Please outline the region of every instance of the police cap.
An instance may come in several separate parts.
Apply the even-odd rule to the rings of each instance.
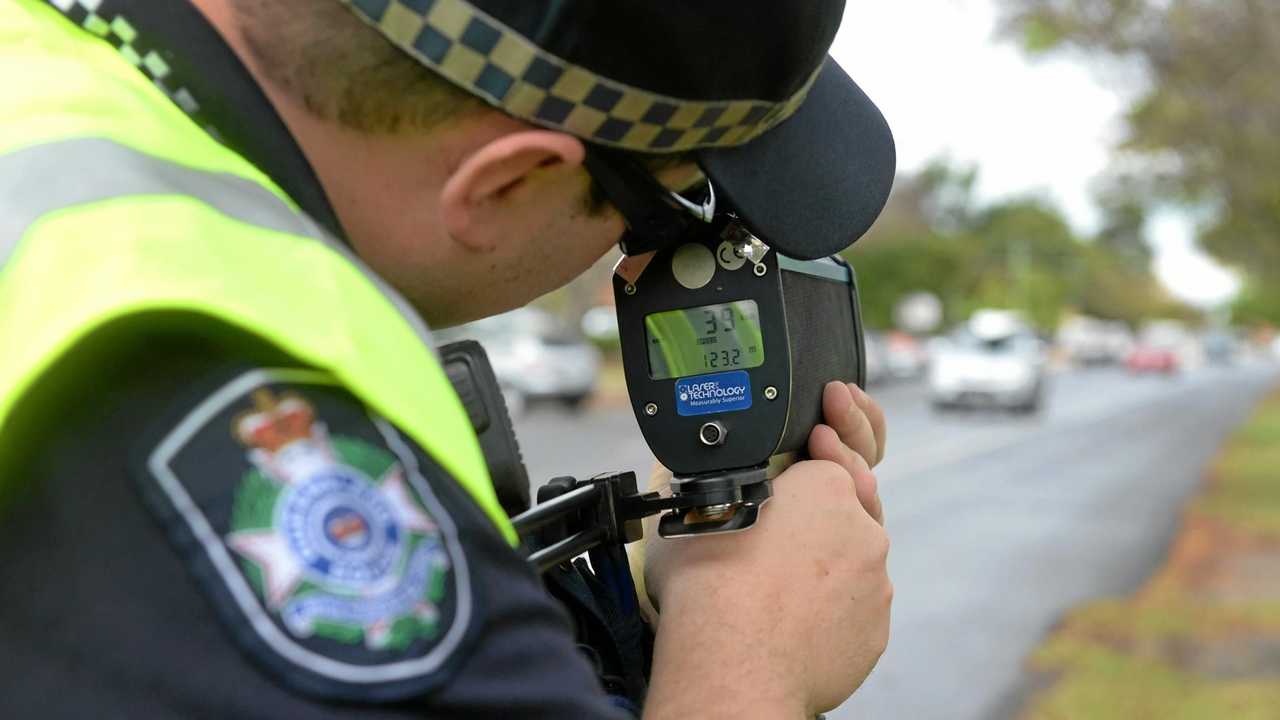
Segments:
[[[692,2],[649,0],[341,0],[399,47],[448,80],[515,117],[604,146],[645,153],[691,153],[715,185],[718,195],[775,248],[797,258],[814,258],[840,251],[866,232],[886,202],[896,167],[892,135],[880,111],[827,53],[843,14],[844,0],[699,0]]]

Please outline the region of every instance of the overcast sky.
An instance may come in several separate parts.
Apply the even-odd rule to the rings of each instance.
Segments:
[[[844,21],[831,53],[883,110],[896,136],[900,170],[913,171],[937,156],[980,168],[978,193],[984,201],[1025,194],[1042,195],[1064,210],[1078,231],[1095,230],[1099,218],[1089,195],[1092,184],[1107,168],[1110,149],[1123,134],[1124,89],[1105,85],[1098,69],[1070,59],[1028,60],[1011,44],[994,38],[996,14],[993,0],[849,0]],[[1170,214],[1153,220],[1148,232],[1156,250],[1156,270],[1163,283],[1180,296],[1205,305],[1231,297],[1239,285],[1234,276],[1217,266],[1194,246],[1188,221]]]

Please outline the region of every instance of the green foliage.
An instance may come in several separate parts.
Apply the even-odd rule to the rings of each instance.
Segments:
[[[943,301],[948,325],[963,320],[980,307],[1020,309],[1040,328],[1054,330],[1065,310],[1073,309],[1097,316],[1137,323],[1147,318],[1181,310],[1149,272],[1150,257],[1141,234],[1145,215],[1130,206],[1116,207],[1116,221],[1107,225],[1108,234],[1095,240],[1079,238],[1056,209],[1035,198],[1016,199],[981,208],[973,200],[974,169],[955,169],[940,161],[931,164],[917,176],[900,179],[886,211],[870,235],[846,253],[858,273],[866,323],[874,328],[892,327],[895,304],[911,292],[930,291]]]
[[[1215,471],[1217,479],[1210,491],[1197,501],[1195,507],[1199,511],[1254,534],[1280,539],[1280,487],[1276,482],[1276,469],[1280,467],[1280,394],[1265,403],[1248,423],[1235,434],[1216,464]]]
[[[1273,285],[1267,286],[1260,279],[1255,279],[1249,283],[1233,305],[1232,314],[1234,322],[1243,325],[1253,325],[1268,324],[1280,327],[1280,287]]]
[[[922,290],[934,292],[943,300],[948,313],[948,322],[957,320],[956,312],[968,293],[968,285],[958,279],[959,270],[970,266],[972,248],[961,239],[927,233],[900,237],[879,237],[865,240],[847,254],[858,275],[865,322],[871,327],[886,328],[893,326],[893,312],[897,302],[911,292]]]
[[[1056,48],[1062,43],[1064,38],[1060,29],[1038,17],[1033,16],[1026,19],[1021,25],[1021,42],[1028,52],[1035,53],[1046,53]]]
[[[1179,670],[1172,662],[1116,651],[1100,643],[1076,640],[1060,640],[1040,655],[1042,669],[1062,673],[1057,683],[1024,717],[1030,720],[1065,720],[1079,718],[1098,720],[1130,720],[1134,718],[1160,718],[1164,720],[1217,720],[1228,717],[1238,720],[1265,720],[1274,717],[1275,708],[1280,705],[1280,686],[1269,678],[1231,680],[1211,678]]]
[[[1141,172],[1150,178],[1135,199],[1150,204],[1172,200],[1216,209],[1200,237],[1201,244],[1210,253],[1262,283],[1280,280],[1280,143],[1280,84],[1275,82],[1275,68],[1280,67],[1280,4],[1271,0],[1004,0],[1006,33],[1031,53],[1070,47],[1114,63],[1140,65],[1149,84],[1128,110],[1128,136],[1119,150],[1130,156],[1149,160]],[[1274,323],[1277,317],[1270,309],[1256,316]]]

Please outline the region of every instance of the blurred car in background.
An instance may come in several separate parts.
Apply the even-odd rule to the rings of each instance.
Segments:
[[[1193,363],[1198,363],[1204,351],[1193,336],[1182,323],[1170,320],[1150,322],[1142,328],[1137,342],[1125,361],[1127,369],[1134,374],[1158,373],[1171,375]]]
[[[1154,345],[1140,344],[1132,350],[1127,359],[1126,366],[1129,371],[1136,374],[1152,373],[1173,374],[1178,371],[1180,365],[1177,354],[1171,349]]]
[[[1125,361],[1134,344],[1133,334],[1125,323],[1117,321],[1108,321],[1088,316],[1078,315],[1067,319],[1060,325],[1056,335],[1056,342],[1069,360],[1077,365],[1085,367],[1103,365],[1119,364]]]
[[[1238,337],[1227,328],[1216,328],[1205,333],[1201,339],[1204,353],[1208,362],[1217,365],[1232,365],[1238,360],[1242,352],[1242,343]]]
[[[992,407],[1031,413],[1038,411],[1043,404],[1046,362],[1045,344],[1016,312],[983,309],[974,314],[970,321],[947,336],[931,343],[933,355],[928,374],[931,401],[936,409]]]
[[[462,339],[474,339],[484,346],[512,415],[519,415],[530,401],[554,401],[573,409],[579,408],[595,389],[600,369],[600,352],[568,324],[544,310],[527,307],[464,325],[435,332],[438,342],[442,344]]]
[[[923,376],[928,366],[929,356],[923,344],[912,335],[899,331],[889,332],[885,339],[885,358],[889,377],[896,380],[913,380]]]
[[[923,376],[928,366],[929,354],[924,345],[912,335],[898,331],[886,333],[868,330],[864,332],[867,384],[872,385],[879,385],[887,382],[918,379]]]
[[[584,314],[581,321],[581,328],[584,335],[591,340],[601,345],[618,345],[620,337],[616,308],[612,306],[600,305],[588,309]]]

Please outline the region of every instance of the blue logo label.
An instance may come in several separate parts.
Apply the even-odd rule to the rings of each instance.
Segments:
[[[751,384],[748,373],[744,371],[734,371],[678,380],[675,385],[677,411],[680,416],[692,416],[748,410],[752,404]]]

